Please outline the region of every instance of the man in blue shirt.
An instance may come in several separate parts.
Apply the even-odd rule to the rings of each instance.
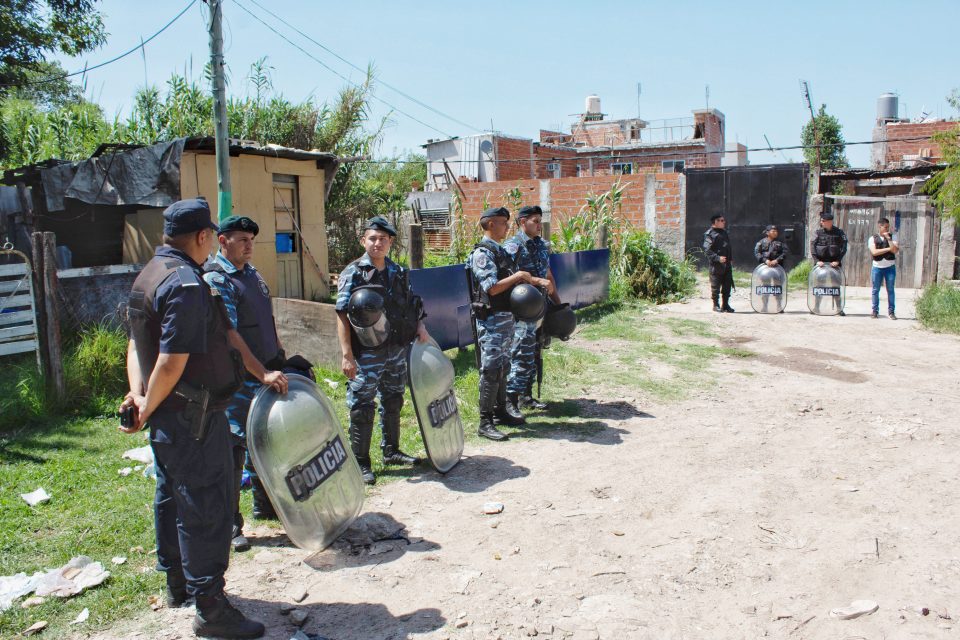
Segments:
[[[538,206],[524,206],[517,213],[518,232],[504,243],[504,248],[514,256],[519,270],[528,272],[534,277],[548,280],[549,284],[545,289],[553,302],[560,305],[560,301],[549,265],[549,243],[542,239],[542,209]],[[507,383],[507,401],[513,409],[525,408],[544,409],[547,405],[532,397],[532,388],[536,377],[537,323],[520,320],[516,320],[511,350],[511,368]]]
[[[209,256],[216,230],[206,200],[194,199],[176,202],[164,211],[164,244],[139,274],[131,290],[128,309],[131,337],[128,348],[127,369],[130,390],[121,406],[121,412],[134,414],[121,430],[132,434],[149,425],[156,470],[155,516],[158,569],[166,573],[168,606],[181,607],[193,596],[197,602],[193,630],[202,637],[257,638],[264,634],[264,625],[248,619],[224,597],[224,575],[228,565],[233,512],[232,489],[233,466],[229,429],[224,411],[242,380],[242,359],[229,343],[230,329],[223,304],[202,278],[201,263]]]
[[[380,399],[381,448],[385,465],[416,465],[419,460],[400,451],[400,414],[406,382],[406,349],[415,337],[423,343],[430,339],[423,321],[422,301],[410,288],[408,271],[387,257],[396,234],[395,228],[383,216],[376,216],[367,221],[360,241],[366,253],[346,267],[339,277],[336,303],[338,336],[342,355],[342,370],[348,379],[347,405],[350,411],[350,437],[352,450],[359,463],[365,484],[374,484],[376,479],[371,467],[370,452],[376,397]],[[366,325],[358,315],[375,316],[376,324]],[[365,302],[360,305],[354,295],[364,297]],[[372,301],[378,301],[378,309],[371,306]]]
[[[243,519],[239,507],[243,469],[247,469],[252,485],[254,518],[276,518],[276,513],[256,472],[246,448],[246,420],[253,397],[264,383],[282,394],[287,392],[287,379],[280,370],[283,366],[284,354],[277,334],[268,285],[250,262],[253,256],[254,240],[260,229],[256,222],[245,216],[230,216],[221,222],[218,235],[219,251],[205,266],[204,280],[218,291],[226,307],[231,326],[236,329],[240,339],[233,341],[233,345],[242,355],[248,373],[240,390],[235,394],[226,410],[227,418],[230,425],[234,466],[234,523],[232,535],[232,547],[239,552],[251,548],[243,533]]]

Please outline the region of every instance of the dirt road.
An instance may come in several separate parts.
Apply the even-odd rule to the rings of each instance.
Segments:
[[[722,357],[709,366],[716,385],[689,390],[686,401],[658,404],[638,392],[633,398],[596,387],[580,400],[581,413],[602,427],[548,432],[544,437],[467,447],[468,457],[446,479],[432,473],[378,488],[367,502],[359,525],[349,538],[314,558],[290,547],[259,547],[231,565],[227,588],[241,607],[268,624],[270,638],[289,639],[296,629],[285,609],[310,613],[303,630],[345,640],[508,638],[923,638],[956,638],[960,615],[960,518],[957,475],[960,340],[921,331],[912,317],[912,291],[900,290],[900,321],[870,320],[865,290],[851,290],[845,319],[812,317],[795,294],[785,315],[712,314],[705,299],[656,308],[654,318],[688,318],[708,322],[720,337],[703,340],[750,350],[753,358]],[[188,637],[192,610],[163,610],[99,637]],[[880,610],[851,621],[831,617],[830,610],[863,599],[877,601]],[[504,503],[502,515],[481,514],[487,501]],[[748,311],[747,300],[735,298],[737,310]]]

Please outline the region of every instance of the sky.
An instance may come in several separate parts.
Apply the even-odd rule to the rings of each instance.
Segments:
[[[879,1],[649,2],[488,0],[484,2],[255,0],[317,42],[361,69],[373,63],[377,78],[422,103],[414,102],[379,83],[371,119],[390,118],[378,156],[417,151],[429,139],[468,135],[489,129],[536,139],[541,128],[569,128],[590,94],[599,95],[608,118],[639,117],[649,121],[690,116],[692,110],[709,106],[726,115],[727,139],[756,147],[798,145],[802,126],[810,118],[799,81],[808,80],[815,108],[822,103],[840,120],[846,141],[870,141],[878,97],[889,90],[900,95],[901,117],[917,118],[924,109],[934,117],[958,117],[945,98],[960,82],[956,30],[960,13],[958,0],[929,0],[921,4]],[[230,75],[228,91],[241,95],[252,90],[246,78],[253,61],[266,56],[275,90],[291,100],[331,101],[347,81],[359,83],[364,75],[269,16],[251,0],[224,1],[225,55]],[[173,72],[202,80],[202,69],[209,56],[205,3],[197,2],[185,15],[138,53],[87,74],[87,96],[103,105],[108,116],[128,113],[134,92],[146,83],[162,86]],[[188,0],[101,0],[109,40],[104,47],[79,58],[59,58],[70,72],[106,60],[139,44],[184,8]],[[799,149],[784,152],[750,151],[750,164],[803,160]],[[335,74],[250,17],[244,6],[343,77]],[[869,145],[847,147],[852,166],[869,166]]]

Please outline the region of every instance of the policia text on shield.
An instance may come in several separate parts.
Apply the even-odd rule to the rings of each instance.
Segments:
[[[350,441],[365,482],[372,485],[375,481],[369,455],[374,416],[374,401],[379,395],[382,438],[381,445],[384,463],[409,465],[418,463],[417,459],[402,452],[399,447],[401,410],[406,379],[406,349],[414,338],[426,343],[430,338],[422,320],[425,316],[420,298],[414,294],[410,285],[408,271],[387,258],[396,230],[384,217],[377,216],[367,221],[361,239],[365,254],[347,266],[340,275],[336,305],[338,338],[343,356],[341,369],[349,379],[347,401],[350,414]]]
[[[136,408],[136,422],[120,429],[131,433],[149,426],[156,471],[155,518],[158,568],[166,574],[168,607],[180,607],[195,597],[194,633],[207,637],[256,638],[264,634],[264,625],[248,619],[228,602],[223,592],[233,525],[233,461],[228,423],[224,410],[243,382],[243,360],[227,336],[234,333],[221,298],[204,282],[200,265],[210,253],[216,230],[205,199],[179,200],[164,211],[164,243],[136,279],[130,295],[128,310],[131,333],[126,364],[130,389],[120,409]]]

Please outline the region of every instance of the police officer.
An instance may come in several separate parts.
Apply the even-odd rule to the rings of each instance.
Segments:
[[[702,248],[709,261],[709,270],[713,311],[733,313],[734,309],[729,304],[729,300],[733,283],[732,264],[732,249],[728,234],[725,228],[726,222],[723,214],[717,214],[711,217],[711,227],[704,233]]]
[[[480,353],[479,407],[481,416],[477,434],[492,440],[505,440],[509,436],[495,428],[495,418],[502,424],[515,426],[526,422],[518,411],[512,411],[506,401],[506,385],[510,367],[511,344],[514,331],[514,319],[510,309],[510,293],[513,287],[523,282],[546,289],[552,285],[548,279],[531,276],[530,272],[517,270],[514,258],[501,244],[508,234],[510,213],[505,207],[487,209],[482,215],[480,222],[484,237],[468,256],[465,264],[471,298],[471,308],[475,323],[476,339]]]
[[[524,206],[517,213],[518,232],[503,244],[505,250],[514,257],[518,270],[527,272],[535,277],[548,280],[547,292],[553,302],[561,304],[549,264],[549,245],[542,237],[542,209],[538,206]],[[519,413],[519,408],[545,409],[547,405],[532,397],[532,389],[536,373],[536,352],[540,347],[537,343],[537,323],[516,319],[511,350],[511,366],[507,384],[507,402],[511,412]]]
[[[754,254],[759,264],[765,264],[770,267],[783,266],[787,252],[787,248],[785,244],[778,240],[778,229],[776,225],[768,225],[765,229],[765,237],[755,244]]]
[[[419,460],[400,451],[400,418],[406,379],[406,349],[414,337],[425,343],[430,337],[422,321],[425,316],[420,298],[414,294],[409,282],[409,272],[386,257],[397,234],[395,229],[383,216],[375,216],[366,222],[361,239],[365,254],[345,267],[339,278],[336,308],[338,316],[337,330],[342,354],[342,371],[349,378],[347,400],[350,416],[350,432],[351,446],[360,466],[365,484],[375,484],[369,452],[374,418],[374,401],[379,393],[380,405],[381,448],[385,465],[416,465]],[[351,315],[364,312],[356,306],[369,305],[371,300],[379,300],[384,331],[368,331]]]
[[[787,251],[786,245],[778,240],[778,228],[772,224],[765,227],[765,237],[758,241],[754,249],[754,254],[759,264],[765,265],[769,267],[783,267]],[[766,313],[769,302],[770,295],[763,295],[762,311]],[[766,281],[762,280],[763,284],[774,284],[772,280],[766,278]]]
[[[252,484],[254,518],[276,518],[276,513],[257,474],[246,448],[246,421],[252,399],[263,383],[282,393],[287,393],[288,380],[280,370],[283,365],[284,354],[277,334],[268,285],[249,261],[253,258],[254,240],[259,231],[257,223],[246,216],[231,216],[220,222],[218,238],[219,249],[215,257],[208,261],[204,267],[204,278],[209,285],[218,291],[226,307],[231,326],[238,331],[230,335],[240,337],[232,344],[241,353],[248,372],[241,389],[235,394],[226,410],[227,418],[230,426],[234,467],[234,519],[232,546],[237,551],[247,551],[250,545],[243,533],[243,518],[239,507],[243,469],[247,470]]]
[[[155,515],[158,569],[166,573],[168,606],[181,607],[191,595],[197,601],[193,632],[203,637],[256,638],[264,634],[264,625],[248,619],[230,604],[224,594],[224,574],[228,565],[233,515],[233,467],[229,428],[224,410],[242,381],[242,358],[228,343],[229,323],[223,303],[203,280],[201,265],[211,251],[217,227],[212,223],[209,206],[203,198],[178,201],[164,211],[164,243],[134,282],[128,306],[131,335],[126,363],[130,388],[120,411],[135,413],[123,430],[131,434],[149,425],[156,472]]]
[[[821,215],[820,227],[816,232],[810,244],[811,256],[818,267],[822,267],[826,263],[833,267],[838,269],[842,268],[842,260],[848,250],[848,240],[843,230],[834,225],[834,214],[830,211],[824,211]],[[845,316],[841,309],[838,315]],[[819,306],[820,300],[818,296],[817,305]]]

